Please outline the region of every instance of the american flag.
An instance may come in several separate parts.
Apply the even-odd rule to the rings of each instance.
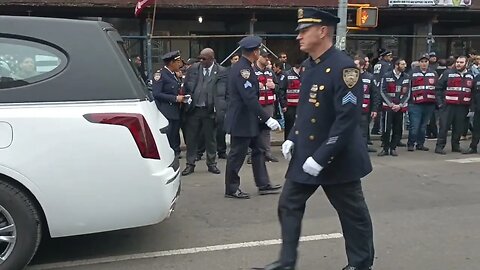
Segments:
[[[139,16],[143,9],[145,8],[153,2],[156,0],[138,0],[138,1],[135,8],[135,16]]]

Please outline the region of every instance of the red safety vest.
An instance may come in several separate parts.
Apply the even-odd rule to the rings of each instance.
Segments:
[[[436,103],[435,88],[436,82],[437,80],[435,72],[430,72],[424,73],[420,71],[422,70],[418,70],[412,73],[411,81],[412,99],[414,104]]]
[[[469,73],[464,74],[464,76],[457,72],[448,74],[447,85],[445,92],[445,104],[464,105],[470,105],[471,99],[472,98],[471,93],[473,85],[473,75]]]
[[[371,100],[371,87],[372,79],[368,78],[362,78],[363,88],[363,95],[364,97],[362,105],[362,110],[365,114],[366,113],[370,112]]]
[[[402,98],[406,95],[408,95],[410,84],[410,79],[406,78],[400,79],[397,80],[395,76],[386,76],[384,83],[386,83],[386,88],[387,92],[386,95],[389,96],[391,101],[396,104],[400,104]],[[383,109],[387,111],[392,110],[384,100],[382,103]],[[408,102],[406,102],[404,107],[401,108],[400,112],[406,112],[408,109]]]
[[[273,88],[274,89],[267,88],[266,84],[270,81],[274,83],[273,71],[266,69],[262,71],[257,68],[255,68],[255,73],[258,79],[259,83],[259,102],[262,106],[274,104],[275,100],[275,89]]]
[[[295,107],[297,106],[299,101],[301,84],[300,77],[293,72],[287,74],[287,81],[288,83],[286,93],[287,102],[287,106],[291,106]]]

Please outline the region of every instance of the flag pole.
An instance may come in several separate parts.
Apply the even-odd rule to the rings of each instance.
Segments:
[[[153,37],[154,31],[155,22],[156,12],[157,4],[157,0],[155,0],[154,5],[153,16],[152,21],[152,25],[151,29],[150,38],[151,40],[152,35]]]

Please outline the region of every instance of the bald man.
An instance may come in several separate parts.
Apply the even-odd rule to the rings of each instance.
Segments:
[[[199,137],[204,139],[207,154],[206,163],[208,171],[214,174],[220,174],[220,170],[217,168],[216,157],[217,144],[216,143],[216,131],[218,124],[225,115],[226,105],[225,96],[227,80],[226,69],[216,63],[214,50],[210,48],[205,48],[201,52],[198,58],[201,61],[192,65],[188,71],[184,82],[185,94],[191,96],[192,100],[185,108],[186,114],[186,138],[187,152],[186,167],[182,173],[183,177],[194,172],[198,146],[200,142]]]

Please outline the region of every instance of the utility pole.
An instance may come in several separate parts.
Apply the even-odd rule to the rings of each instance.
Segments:
[[[344,50],[346,49],[346,45],[347,23],[347,16],[348,4],[348,0],[339,0],[338,9],[338,17],[340,18],[340,22],[337,26],[336,37],[336,48],[340,50]]]

